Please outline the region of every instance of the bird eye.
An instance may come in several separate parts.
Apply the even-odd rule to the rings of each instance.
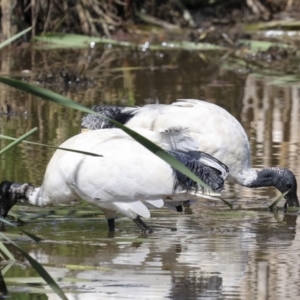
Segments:
[[[291,185],[290,183],[286,185],[288,189],[291,189],[292,187],[292,183]]]

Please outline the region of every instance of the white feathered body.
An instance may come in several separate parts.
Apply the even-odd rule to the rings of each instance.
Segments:
[[[160,104],[156,105],[147,105],[143,107],[135,108],[125,108],[135,113],[134,117],[127,122],[126,126],[131,127],[144,128],[156,131],[161,131],[171,127],[177,127],[186,128],[191,137],[198,143],[200,151],[206,152],[219,160],[229,167],[229,175],[227,179],[245,185],[255,179],[258,176],[255,170],[251,169],[250,152],[250,148],[247,136],[242,126],[234,117],[221,107],[201,100],[186,99],[167,105]]]
[[[56,150],[47,167],[42,186],[34,191],[28,200],[31,204],[43,206],[43,205],[67,203],[75,199],[80,198],[98,206],[105,212],[108,218],[113,218],[116,211],[132,219],[139,215],[143,217],[149,217],[150,213],[146,207],[141,201],[149,200],[151,204],[160,208],[164,203],[162,198],[174,198],[174,173],[173,168],[119,129],[102,129],[79,134],[67,140],[60,147],[84,151],[102,155],[102,157],[98,157],[61,150]],[[138,129],[137,131],[165,149],[173,148],[170,144],[163,141],[160,133],[148,130]],[[191,199],[191,194],[180,194],[181,190],[177,188],[178,197],[173,200],[184,200]]]

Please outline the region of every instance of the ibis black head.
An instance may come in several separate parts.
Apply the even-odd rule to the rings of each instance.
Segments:
[[[267,168],[257,173],[257,178],[248,185],[250,187],[259,187],[274,186],[282,193],[289,191],[285,197],[288,206],[295,206],[299,207],[299,203],[297,195],[297,181],[295,176],[292,171],[285,168],[279,167],[270,167],[272,168]]]
[[[277,183],[276,187],[278,188],[280,192],[285,193],[283,192],[289,191],[285,197],[285,198],[287,202],[288,206],[294,206],[299,207],[299,203],[297,195],[297,181],[295,176],[290,170],[286,169],[284,169],[284,171],[280,179]]]
[[[14,192],[15,187],[17,187],[21,185],[19,184],[8,181],[2,181],[0,185],[0,216],[5,218],[10,210],[17,202],[19,198],[17,194],[17,193]]]

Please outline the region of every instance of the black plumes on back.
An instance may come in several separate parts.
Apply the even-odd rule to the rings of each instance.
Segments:
[[[125,107],[119,106],[94,106],[93,105],[92,110],[99,113],[120,123],[123,124],[127,123],[134,115],[133,113],[129,112],[124,112]],[[91,130],[109,128],[115,128],[114,124],[113,124],[109,121],[96,115],[92,114],[87,114],[82,118],[81,127],[84,128]]]
[[[199,178],[213,190],[219,192],[224,188],[224,181],[219,170],[205,165],[198,160],[188,155],[181,152],[169,151],[168,153],[174,157],[186,166],[190,170],[196,174]],[[180,187],[184,190],[189,191],[193,189],[197,190],[199,189],[199,185],[188,177],[175,169],[174,168],[175,179],[174,190]]]

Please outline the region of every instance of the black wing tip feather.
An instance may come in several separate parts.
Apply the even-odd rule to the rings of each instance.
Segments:
[[[173,151],[169,151],[169,155],[170,154],[177,159],[193,172],[206,184],[214,191],[218,192],[224,189],[224,179],[220,175],[220,171],[212,167],[204,165],[198,160],[187,154],[181,152]],[[175,191],[179,187],[187,191],[193,190],[197,191],[199,189],[199,185],[188,177],[175,169],[173,169],[175,178],[174,189]]]
[[[207,157],[212,160],[219,164],[226,172],[227,173],[229,173],[229,169],[228,166],[223,163],[219,160],[212,156],[204,152],[200,151],[199,150],[199,154],[203,156]]]
[[[126,107],[122,106],[97,105],[92,106],[92,110],[118,122],[122,124],[126,124],[134,115],[134,113],[130,111],[125,111]],[[113,124],[109,121],[101,117],[94,114],[87,114],[82,118],[81,127],[83,129],[94,130],[98,129],[111,128],[115,128],[114,124]]]

